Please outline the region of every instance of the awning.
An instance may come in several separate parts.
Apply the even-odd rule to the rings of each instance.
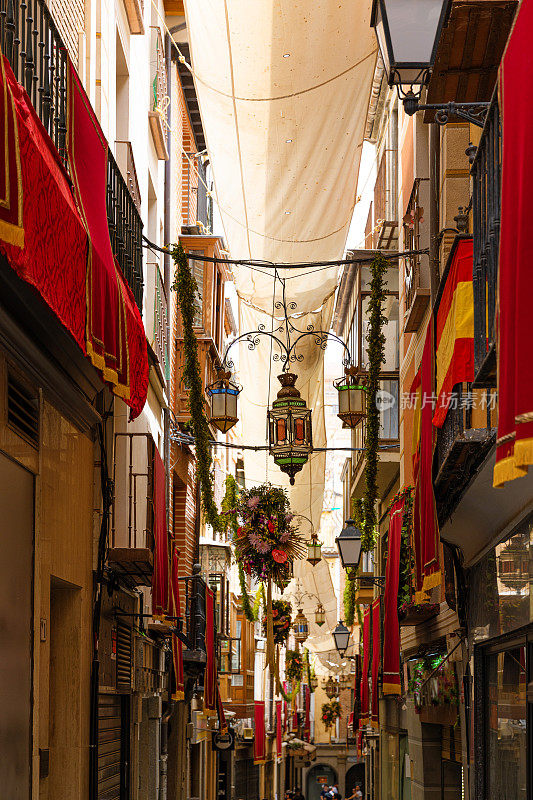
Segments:
[[[335,0],[255,0],[252,6],[247,0],[186,0],[185,5],[192,57],[192,69],[225,235],[232,257],[295,263],[342,258],[356,196],[358,171],[377,47],[369,22],[371,2],[340,3]],[[238,377],[245,388],[241,396],[242,439],[246,444],[265,443],[266,409],[276,390],[278,369],[272,364],[270,344],[266,340],[253,352],[241,347]],[[290,313],[306,315],[297,326],[329,329],[339,271],[335,267],[301,274],[280,270],[280,276],[286,279],[287,300],[297,304]],[[261,322],[269,330],[277,326],[275,302],[281,300],[281,285],[275,287],[271,268],[255,271],[239,266],[233,271],[240,302],[240,333],[256,329]],[[297,363],[298,387],[313,412],[313,440],[316,447],[326,445],[323,409],[323,352],[308,340],[303,352],[307,360]],[[291,497],[292,510],[310,517],[318,531],[323,499],[325,457],[317,452],[298,476]],[[246,452],[244,457],[247,486],[269,481],[287,487],[288,481],[268,456]],[[333,586],[327,568],[320,577],[322,600],[328,613],[327,624],[334,626],[336,614]],[[307,591],[317,592],[312,567],[306,562],[297,562],[296,571]]]

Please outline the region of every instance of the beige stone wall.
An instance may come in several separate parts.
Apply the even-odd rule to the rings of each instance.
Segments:
[[[39,797],[43,799],[64,800],[88,795],[89,737],[89,690],[91,655],[93,488],[93,444],[89,438],[79,432],[45,401],[42,406],[42,414],[40,471],[36,483],[35,582],[35,626],[34,734],[35,776],[38,782],[38,748],[50,748],[50,776],[39,782]],[[40,619],[46,620],[47,638],[41,642]]]

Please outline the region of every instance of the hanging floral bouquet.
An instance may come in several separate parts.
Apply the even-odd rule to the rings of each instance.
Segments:
[[[285,644],[288,638],[292,622],[292,607],[289,601],[282,600],[274,600],[272,603],[272,612],[274,644]],[[263,634],[267,638],[267,615],[264,613],[262,622]]]
[[[282,589],[291,577],[293,560],[302,557],[305,552],[305,545],[292,522],[294,516],[290,511],[289,501],[285,492],[268,484],[241,491],[236,511],[241,522],[234,534],[235,553],[237,561],[243,565],[244,570],[259,580],[271,579]]]
[[[327,730],[334,725],[336,721],[341,715],[341,706],[339,700],[333,700],[322,705],[321,714],[321,718],[326,729]]]
[[[299,651],[292,650],[288,650],[286,654],[286,669],[285,671],[287,680],[297,683],[301,682],[303,674],[303,657]]]

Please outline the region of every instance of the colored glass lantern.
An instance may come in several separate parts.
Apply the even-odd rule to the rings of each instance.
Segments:
[[[347,368],[345,376],[335,381],[334,385],[338,393],[338,417],[342,420],[344,428],[354,428],[366,417],[367,413],[366,403],[367,401],[367,390],[361,382],[361,378],[354,367]]]
[[[238,421],[237,407],[238,399],[241,389],[231,379],[231,373],[220,371],[217,380],[212,384],[206,387],[210,400],[210,421],[223,433],[227,433]]]
[[[315,611],[315,625],[322,626],[325,622],[325,612],[324,608],[320,602],[319,602]]]
[[[308,622],[304,614],[302,609],[300,608],[293,622],[293,632],[295,640],[299,643],[303,643],[308,637],[309,633]]]
[[[313,532],[310,539],[307,543],[307,561],[314,566],[321,561],[321,545],[315,532]]]
[[[294,477],[303,467],[312,451],[312,435],[311,410],[307,408],[305,401],[301,398],[299,390],[295,387],[296,375],[292,373],[284,373],[277,377],[281,384],[281,388],[268,413],[269,451],[282,471],[289,475],[291,485],[294,485]]]

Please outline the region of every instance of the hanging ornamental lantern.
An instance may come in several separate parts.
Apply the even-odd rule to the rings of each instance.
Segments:
[[[210,398],[210,422],[214,424],[222,433],[227,433],[238,421],[237,409],[238,395],[240,394],[241,388],[231,380],[231,372],[227,372],[220,370],[216,381],[205,388]]]
[[[350,688],[351,684],[351,679],[349,675],[342,673],[339,679],[339,686],[341,690],[344,690]]]
[[[270,453],[281,470],[290,476],[290,485],[294,485],[294,475],[302,469],[312,451],[312,437],[311,410],[307,408],[305,401],[301,398],[299,390],[294,386],[297,375],[288,372],[278,376],[282,388],[278,391],[277,396],[268,412],[269,448]]]
[[[315,611],[315,625],[322,626],[325,622],[325,611],[323,605],[319,602]]]
[[[337,684],[331,675],[326,682],[325,691],[328,698],[332,699],[338,695],[338,689]]]
[[[366,406],[367,390],[362,383],[361,375],[355,366],[346,367],[345,376],[335,381],[334,385],[338,392],[338,417],[342,420],[344,428],[354,428],[365,418],[367,413]]]
[[[315,532],[313,532],[310,539],[307,543],[307,561],[312,564],[313,568],[321,559],[321,545]]]
[[[313,690],[314,692],[318,686],[318,678],[315,676],[317,675],[311,675],[310,680],[310,686]]]
[[[302,609],[300,608],[293,622],[293,629],[294,637],[297,643],[302,643],[308,638],[309,632],[308,626],[308,622],[304,614]]]

